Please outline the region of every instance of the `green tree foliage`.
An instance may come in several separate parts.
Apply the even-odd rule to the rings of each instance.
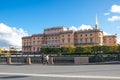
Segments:
[[[91,52],[91,47],[90,46],[87,46],[83,47],[84,52]]]
[[[75,51],[75,47],[73,46],[71,46],[67,48],[69,53],[74,53]]]
[[[0,49],[0,55],[2,53],[2,49]]]
[[[109,46],[109,51],[112,52],[116,52],[117,50],[117,46]]]
[[[56,48],[48,47],[46,48],[41,48],[41,52],[48,53],[48,54],[51,53],[56,53],[61,52],[61,49],[60,48]]]
[[[67,53],[68,52],[68,48],[66,47],[61,47],[61,52],[63,53]]]
[[[120,52],[120,43],[117,47],[117,51]]]
[[[87,53],[85,52],[90,53],[105,53],[103,54],[107,53],[109,53],[113,52],[111,53],[116,52],[120,52],[120,45],[115,45],[117,46],[82,46],[76,47],[72,46],[68,47],[54,48],[49,47],[45,48],[41,48],[41,52],[48,53],[53,53],[57,54],[58,53],[85,53],[83,52]]]
[[[107,53],[111,51],[109,51],[109,46],[101,46],[101,50],[103,53]]]
[[[84,48],[80,46],[81,47],[76,47],[75,50],[75,52],[79,53],[80,51],[80,53],[84,52]]]

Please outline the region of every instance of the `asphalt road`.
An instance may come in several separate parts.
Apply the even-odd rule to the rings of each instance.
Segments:
[[[37,64],[34,64],[30,65],[0,65],[0,80],[5,80],[3,79],[12,80],[62,80],[60,79],[65,80],[120,80],[120,65],[118,64],[111,65],[113,64],[105,65],[45,65]]]

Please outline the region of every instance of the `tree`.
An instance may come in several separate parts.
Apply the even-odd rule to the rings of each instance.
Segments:
[[[2,49],[0,49],[0,55],[2,53]]]
[[[75,47],[74,46],[70,46],[69,48],[68,46],[68,52],[70,53],[74,53],[75,51]]]
[[[117,51],[120,52],[120,44],[118,44],[117,47]]]
[[[91,47],[89,46],[85,46],[84,48],[84,52],[91,52]]]
[[[80,46],[81,47],[76,47],[75,52],[80,53],[84,51],[84,48]]]
[[[104,53],[108,53],[109,51],[109,46],[101,46],[101,51]]]
[[[109,52],[116,52],[117,50],[117,46],[109,46]]]
[[[61,52],[64,53],[68,52],[67,47],[61,47]]]

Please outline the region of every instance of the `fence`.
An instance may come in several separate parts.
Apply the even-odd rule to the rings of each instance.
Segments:
[[[86,61],[85,63],[97,63],[101,62],[116,61],[120,61],[120,54],[103,54],[105,55],[101,54],[95,54],[97,55],[90,56],[86,55],[88,56],[50,56],[50,60],[53,64],[54,61],[54,64],[76,64],[76,62],[80,62],[77,64],[79,64],[83,63],[80,61],[84,61],[83,62]],[[30,63],[35,64],[42,64],[42,62],[40,56],[41,55],[13,55],[9,57],[3,57],[5,56],[0,57],[0,64],[32,64]],[[83,57],[88,57],[86,59]],[[87,59],[89,60],[86,60]]]

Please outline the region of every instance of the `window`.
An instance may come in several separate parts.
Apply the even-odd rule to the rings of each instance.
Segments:
[[[68,37],[70,37],[70,34],[68,34]]]
[[[64,43],[64,39],[62,39],[62,43]]]
[[[92,37],[91,39],[90,37],[90,43],[94,42],[93,41]]]
[[[99,33],[99,37],[101,34],[102,33]]]
[[[92,33],[90,33],[90,36],[92,36]]]
[[[75,39],[75,43],[78,43],[78,39]]]
[[[34,52],[35,51],[35,47],[33,47]]]
[[[112,43],[112,39],[110,37],[109,41],[110,45]]]
[[[77,34],[76,37],[78,37]]]
[[[52,43],[54,43],[54,40],[52,40]]]
[[[81,37],[80,42],[81,44],[83,39]]]
[[[51,38],[54,39],[54,37]]]
[[[37,51],[39,51],[39,47],[37,47]]]
[[[35,40],[35,36],[33,39]]]
[[[33,41],[33,45],[35,45],[35,41]]]
[[[57,37],[54,38],[57,39]]]
[[[82,37],[82,34],[80,34],[80,37]]]
[[[68,38],[68,44],[70,44],[70,38]]]
[[[103,42],[106,43],[106,40],[105,37]]]
[[[32,45],[31,41],[30,43],[30,47]]]
[[[39,40],[37,43],[39,44]]]
[[[88,41],[88,39],[86,37],[85,40],[86,44]]]
[[[113,42],[110,40],[109,43],[110,44]]]
[[[98,42],[101,43],[101,39],[102,38],[98,37]]]

